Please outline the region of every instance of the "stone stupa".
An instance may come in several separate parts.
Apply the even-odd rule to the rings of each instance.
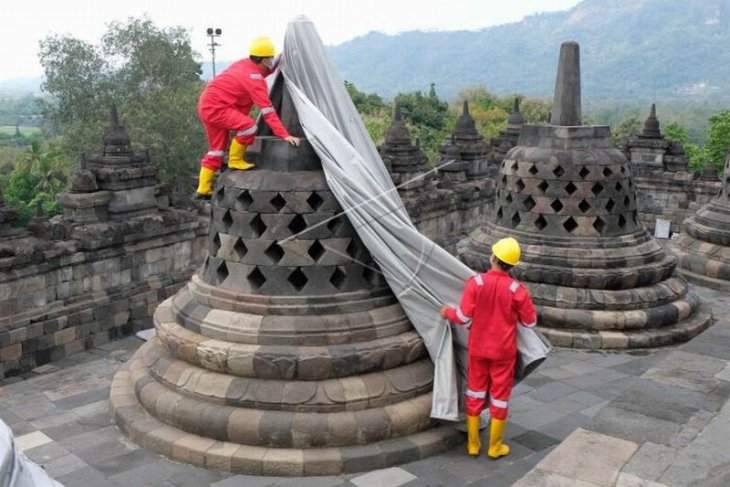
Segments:
[[[683,222],[681,235],[670,243],[670,248],[678,257],[679,272],[690,281],[703,286],[725,291],[730,291],[730,154],[725,161],[721,192],[709,203],[698,210],[696,214],[687,219]]]
[[[174,459],[199,466],[255,475],[329,475],[376,469],[419,459],[453,447],[462,438],[450,425],[439,426],[430,419],[433,366],[426,349],[327,185],[319,159],[306,139],[297,148],[268,135],[268,128],[262,125],[259,138],[248,154],[258,167],[250,171],[226,171],[219,176],[211,203],[213,212],[207,258],[201,269],[182,290],[159,306],[153,316],[158,336],[146,343],[114,378],[110,401],[112,414],[119,427],[137,443]],[[285,125],[293,135],[303,135],[296,112],[282,82],[273,87],[272,100]]]
[[[530,289],[538,309],[540,328],[555,346],[597,349],[655,347],[689,340],[711,324],[711,312],[688,287],[684,279],[675,274],[676,260],[642,226],[637,218],[636,197],[629,163],[621,152],[613,146],[609,126],[582,126],[579,51],[578,43],[562,44],[550,125],[522,125],[518,145],[507,153],[497,177],[497,196],[493,217],[485,226],[460,243],[459,254],[466,264],[475,269],[488,269],[491,245],[499,238],[512,235],[523,245],[522,264],[513,271]]]

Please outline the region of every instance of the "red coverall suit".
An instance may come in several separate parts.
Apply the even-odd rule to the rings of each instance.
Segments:
[[[249,145],[254,141],[257,128],[255,120],[248,116],[253,104],[257,105],[265,121],[277,137],[285,138],[289,135],[272,106],[268,93],[268,87],[264,77],[272,73],[268,68],[261,69],[249,59],[243,59],[233,64],[208,83],[199,100],[198,107],[198,114],[205,128],[209,144],[209,151],[201,161],[201,165],[215,171],[220,170],[229,140],[229,131],[236,131],[235,137],[240,144]]]
[[[536,312],[529,293],[525,287],[505,272],[497,270],[491,270],[486,273],[474,276],[467,281],[459,308],[448,308],[445,315],[450,321],[460,325],[470,327],[468,346],[469,363],[468,368],[468,388],[466,394],[466,407],[468,416],[479,416],[484,408],[487,394],[490,398],[489,412],[492,418],[506,421],[508,412],[508,403],[513,385],[515,363],[517,355],[517,323],[533,328],[536,323]]]

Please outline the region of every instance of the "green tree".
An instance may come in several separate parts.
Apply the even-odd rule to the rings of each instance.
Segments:
[[[190,44],[189,33],[181,27],[162,29],[146,18],[130,18],[126,23],[112,22],[98,46],[67,36],[49,36],[41,42],[40,59],[46,75],[44,89],[53,99],[43,103],[44,114],[53,132],[59,135],[59,147],[69,159],[76,160],[81,152],[95,152],[99,150],[103,128],[107,123],[111,104],[115,103],[136,150],[149,149],[154,162],[159,165],[163,180],[174,183],[186,184],[197,167],[198,160],[205,149],[205,137],[196,112],[197,100],[204,84],[199,78],[200,66]]]
[[[361,115],[376,115],[382,111],[389,108],[379,95],[373,93],[367,94],[358,90],[355,85],[345,80],[345,86],[356,108]]]
[[[710,124],[707,142],[705,148],[708,160],[716,166],[721,174],[724,169],[724,162],[730,151],[730,110],[726,110],[719,113],[712,115],[709,120]]]
[[[618,146],[625,146],[631,138],[639,134],[641,130],[642,124],[640,120],[635,117],[628,117],[617,123],[612,129],[612,135],[614,144]]]

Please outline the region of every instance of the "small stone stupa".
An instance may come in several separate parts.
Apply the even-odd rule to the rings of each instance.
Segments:
[[[717,197],[697,211],[697,213],[684,221],[681,234],[676,240],[670,242],[670,248],[678,257],[679,272],[690,281],[700,285],[724,291],[730,291],[730,155],[728,155],[725,164],[721,190]]]
[[[637,218],[636,199],[629,163],[621,152],[612,145],[609,126],[582,126],[579,44],[570,42],[562,45],[550,125],[522,125],[518,146],[509,151],[501,165],[497,181],[497,198],[492,220],[460,244],[460,256],[472,269],[488,268],[491,246],[499,237],[514,236],[523,246],[522,262],[513,273],[530,288],[539,312],[539,326],[554,345],[583,348],[639,348],[660,346],[688,340],[711,324],[711,314],[682,278],[674,274],[676,260],[642,227]]]
[[[385,142],[379,149],[382,159],[388,170],[395,185],[401,192],[423,189],[432,178],[423,176],[427,170],[426,157],[417,145],[412,144],[409,132],[401,113],[401,106],[396,103],[393,120],[386,134]]]
[[[268,135],[267,127],[260,127],[260,136],[249,154],[258,167],[250,171],[226,171],[218,179],[211,203],[213,215],[207,259],[201,269],[182,290],[159,306],[153,316],[158,336],[146,343],[114,378],[110,400],[113,417],[122,430],[136,442],[181,462],[254,475],[330,475],[376,469],[417,459],[451,448],[461,438],[451,426],[438,426],[430,419],[433,366],[422,342],[326,183],[320,160],[306,140],[297,148]],[[304,135],[281,77],[272,92],[272,100],[290,134]]]

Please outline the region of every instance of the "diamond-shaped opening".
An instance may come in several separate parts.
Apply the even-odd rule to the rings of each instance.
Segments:
[[[502,186],[506,186],[507,182],[507,176],[505,175],[504,174],[501,180]]]
[[[214,256],[216,256],[221,246],[221,242],[220,235],[219,233],[216,233],[212,239],[211,242],[210,254]]]
[[[613,172],[609,167],[605,167],[603,170],[603,173],[604,177],[608,178],[609,177],[613,174]]]
[[[266,230],[267,228],[265,224],[261,218],[260,214],[258,214],[250,221],[250,228],[254,230],[255,234],[260,237]]]
[[[616,206],[616,205],[613,199],[609,199],[605,207],[606,209],[610,214]]]
[[[565,172],[563,168],[561,166],[557,166],[553,171],[553,174],[558,178],[563,176]]]
[[[519,178],[515,184],[515,186],[518,192],[522,192],[525,187],[525,186],[524,182],[520,179]]]
[[[624,201],[624,206],[628,208],[630,205],[631,201],[629,197],[630,196],[625,196]]]
[[[566,185],[565,190],[569,196],[576,192],[578,188],[575,186],[573,182],[570,182]]]
[[[289,230],[291,231],[293,235],[298,235],[306,229],[307,225],[306,221],[302,215],[298,214],[291,220],[288,226]]]
[[[234,245],[233,249],[237,256],[238,256],[239,260],[242,260],[245,256],[247,254],[248,250],[242,239],[242,238],[239,237]]]
[[[258,267],[254,267],[254,269],[247,275],[247,279],[249,283],[253,289],[258,289],[266,282],[266,278],[261,272]]]
[[[521,222],[521,219],[518,212],[515,212],[511,220],[511,222],[512,228],[516,228]]]
[[[282,259],[285,253],[284,249],[276,242],[272,242],[272,243],[263,253],[270,259],[271,263],[276,264]]]
[[[563,205],[561,201],[558,198],[551,203],[551,208],[557,213],[558,213],[563,209]]]
[[[324,203],[324,199],[316,192],[313,192],[306,200],[310,207],[315,211],[317,211],[322,204]]]
[[[286,199],[279,193],[277,193],[270,201],[271,205],[275,208],[277,212],[281,211],[286,205]]]
[[[541,213],[534,223],[536,228],[541,231],[542,230],[549,224],[547,222]]]
[[[353,258],[357,256],[359,247],[355,239],[352,239],[348,245],[346,252],[349,256],[353,257]]]
[[[508,204],[511,204],[513,201],[513,197],[511,193],[508,193],[505,199]]]
[[[536,187],[544,194],[549,187],[549,184],[544,180]]]
[[[518,162],[516,160],[512,165],[511,167],[512,171],[517,171],[519,166]]]
[[[586,213],[591,207],[589,203],[588,203],[584,198],[578,206],[581,211],[581,212]]]
[[[577,222],[571,217],[570,217],[563,223],[563,227],[570,233],[572,233],[578,226]]]
[[[241,210],[246,210],[254,200],[248,190],[244,190],[237,196],[236,200]]]
[[[341,267],[336,267],[332,275],[329,280],[335,288],[340,289],[345,284],[346,274],[339,268]]]
[[[624,166],[622,164],[621,169],[621,173],[624,174],[625,174],[626,170]]]
[[[529,171],[532,175],[534,175],[538,173],[538,169],[534,163],[530,168]]]
[[[215,196],[217,202],[220,203],[224,200],[225,196],[225,187],[223,186],[216,191]]]
[[[222,261],[218,266],[216,270],[216,281],[217,285],[221,285],[225,280],[228,277],[229,273],[225,261]]]
[[[327,226],[328,229],[334,234],[337,232],[343,223],[342,222],[341,217],[337,216],[339,217],[335,217],[328,221]]]
[[[365,281],[374,286],[379,284],[379,273],[371,267],[363,267],[363,271],[362,275]]]
[[[626,220],[623,215],[620,215],[618,220],[618,224],[620,228],[624,229],[626,225]]]
[[[325,249],[319,241],[320,240],[315,240],[313,244],[308,248],[308,253],[312,258],[315,262],[318,261],[321,256],[325,253]]]
[[[615,186],[616,193],[617,192],[621,192],[623,188],[623,185],[619,182],[617,182]]]
[[[638,214],[637,210],[633,210],[632,212],[632,216],[633,222],[635,225],[638,224]]]
[[[528,195],[525,199],[524,201],[524,205],[527,210],[527,211],[531,211],[536,205],[536,203],[532,197],[533,196]]]
[[[498,209],[497,214],[497,219],[500,220],[503,218],[503,211],[501,205]]]
[[[293,286],[295,290],[299,292],[304,288],[308,281],[307,276],[302,272],[301,268],[297,267],[287,278],[288,282]]]
[[[604,189],[603,185],[597,182],[591,189],[592,192],[596,195],[600,194]]]
[[[600,234],[602,234],[606,227],[606,223],[601,217],[597,217],[594,222],[593,225],[594,229]]]
[[[588,169],[584,166],[579,173],[579,174],[582,179],[584,179],[590,174],[590,170]]]
[[[233,223],[233,219],[230,210],[226,210],[223,216],[222,221],[224,225],[226,230],[230,229]]]

